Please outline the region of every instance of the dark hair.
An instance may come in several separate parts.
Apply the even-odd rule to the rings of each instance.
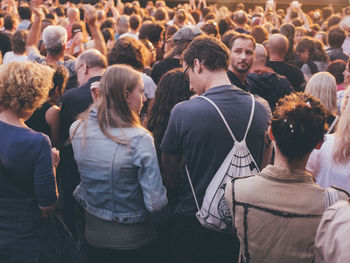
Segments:
[[[129,21],[130,27],[132,30],[136,30],[139,26],[141,22],[141,19],[139,15],[133,14],[135,15],[131,15]]]
[[[230,42],[233,37],[239,34],[238,32],[233,29],[231,30],[226,31],[224,35],[222,36],[221,40],[226,46],[227,47],[229,48]]]
[[[115,31],[111,28],[105,28],[102,30],[102,34],[106,44],[107,42],[108,44],[109,39],[110,40],[114,41],[115,39]]]
[[[115,23],[113,19],[114,18],[108,18],[102,22],[100,26],[100,30],[102,31],[106,28],[112,28],[114,30],[115,28],[114,27]]]
[[[207,20],[200,28],[202,31],[208,35],[212,36],[217,37],[219,33],[219,28],[217,24],[214,20]]]
[[[162,21],[166,19],[166,9],[162,7],[158,8],[157,8],[154,13],[154,17],[156,21]]]
[[[334,26],[339,24],[341,20],[341,18],[337,15],[334,15],[330,16],[327,20],[327,27],[328,29]]]
[[[214,71],[222,69],[227,71],[229,66],[229,51],[227,47],[219,40],[213,37],[208,36],[203,34],[204,35],[197,36],[189,45],[184,52],[182,56],[187,65],[191,65],[193,68],[193,61],[197,58],[208,70]]]
[[[25,30],[17,30],[13,35],[11,39],[11,43],[12,49],[15,54],[23,54],[26,50],[26,41],[28,32]]]
[[[147,38],[154,44],[160,41],[161,39],[161,35],[165,28],[163,24],[159,22],[153,22],[149,24],[147,28]]]
[[[325,20],[329,19],[327,18],[330,17],[332,14],[332,10],[328,7],[324,7],[321,12],[322,18]]]
[[[108,55],[108,65],[121,64],[126,64],[132,66],[135,70],[141,71],[144,69],[146,57],[145,52],[146,47],[139,41],[132,37],[127,36],[117,39],[112,49]]]
[[[340,84],[344,82],[344,77],[343,72],[344,72],[346,68],[346,64],[343,60],[339,59],[337,60],[335,60],[330,63],[327,68],[327,71],[335,77],[337,85],[338,84]]]
[[[268,32],[264,27],[257,25],[258,26],[254,26],[251,32],[251,36],[253,36],[256,41],[256,43],[262,44],[264,41],[268,39]]]
[[[223,18],[218,22],[219,30],[220,35],[223,36],[228,30],[232,29],[233,22],[228,16],[227,18]]]
[[[15,23],[15,17],[11,15],[6,15],[4,18],[4,28],[7,30],[13,30]]]
[[[58,7],[54,9],[54,11],[58,17],[63,17],[65,15],[64,8],[62,7]]]
[[[312,96],[302,92],[298,92],[287,96],[279,100],[273,115],[271,126],[278,148],[283,155],[289,161],[293,161],[300,160],[313,150],[318,143],[322,141],[325,133],[325,111],[320,101]]]
[[[189,82],[184,79],[183,72],[181,68],[171,70],[162,76],[158,85],[155,95],[155,102],[153,106],[150,111],[150,115],[147,126],[148,130],[153,133],[155,142],[156,149],[158,154],[160,153],[159,146],[161,142],[167,127],[170,116],[170,113],[173,107],[178,103],[182,101],[188,100],[193,93],[189,89]]]
[[[51,98],[51,99],[56,96],[56,90],[60,91],[59,92],[59,94],[63,94],[64,90],[65,90],[69,75],[69,71],[62,65],[53,64],[49,64],[49,66],[55,70],[55,72],[53,76],[53,87],[49,92],[49,98]]]
[[[250,35],[246,34],[240,34],[242,33],[238,34],[231,38],[229,45],[230,50],[231,49],[234,43],[237,39],[240,39],[251,40],[253,44],[255,50],[256,43],[255,39]]]
[[[18,12],[21,19],[23,20],[27,19],[25,20],[30,20],[31,18],[32,13],[29,7],[25,6],[19,6],[18,8]]]
[[[301,27],[303,24],[301,20],[302,19],[296,18],[295,17],[292,21],[292,24],[296,27]]]
[[[339,27],[337,26],[334,27],[329,30],[328,35],[328,44],[333,48],[338,48],[342,47],[343,44],[346,37],[345,31]]]

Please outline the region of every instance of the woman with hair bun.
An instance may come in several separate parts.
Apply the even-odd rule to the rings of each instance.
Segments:
[[[121,65],[113,65],[108,68],[100,80],[98,97],[93,106],[77,121],[73,123],[70,130],[75,158],[82,181],[74,191],[74,196],[84,209],[85,213],[85,236],[89,244],[88,253],[89,262],[155,262],[153,245],[156,238],[156,231],[150,219],[150,213],[159,210],[165,206],[167,202],[165,189],[162,182],[152,135],[141,126],[139,116],[145,97],[143,93],[143,85],[140,73],[127,66]]]
[[[272,122],[268,132],[275,149],[275,157],[274,164],[266,167],[259,174],[241,178],[235,178],[226,186],[225,197],[228,203],[240,243],[241,262],[275,263],[280,262],[289,263],[296,262],[303,263],[312,262],[314,251],[314,241],[318,225],[325,209],[332,204],[327,193],[331,192],[339,198],[345,200],[349,198],[349,194],[344,191],[332,188],[328,189],[321,188],[314,182],[312,174],[305,170],[307,161],[312,151],[320,148],[324,140],[325,126],[325,115],[323,107],[319,100],[307,94],[301,93],[294,93],[280,100],[274,112]]]

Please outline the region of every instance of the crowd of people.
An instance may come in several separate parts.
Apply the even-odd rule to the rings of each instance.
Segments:
[[[265,5],[246,9],[243,3],[237,3],[234,10],[216,4],[208,5],[205,0],[191,0],[171,8],[163,0],[149,1],[141,8],[139,1],[102,0],[92,3],[60,3],[56,1],[26,1],[2,0],[0,14],[0,260],[5,263],[24,262],[153,262],[187,263],[232,262],[335,263],[346,262],[350,256],[348,236],[350,227],[350,5],[337,11],[331,5],[306,12],[298,1],[292,1],[286,10],[277,8],[278,3],[268,0]],[[216,194],[223,193],[214,212],[203,214],[208,197]],[[218,219],[222,227],[207,224],[213,217]],[[213,191],[218,177],[221,181]]]

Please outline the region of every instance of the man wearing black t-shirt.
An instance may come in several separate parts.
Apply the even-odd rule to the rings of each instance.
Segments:
[[[168,126],[161,144],[162,158],[163,167],[169,179],[176,181],[177,172],[183,159],[187,167],[200,207],[202,204],[204,195],[209,184],[220,166],[233,146],[234,142],[218,113],[213,106],[201,97],[196,97],[190,100],[179,103],[172,110]],[[229,65],[229,51],[224,44],[215,38],[203,35],[194,39],[183,54],[183,65],[185,76],[188,76],[191,90],[212,100],[220,109],[237,139],[242,141],[248,122],[252,105],[252,98],[247,92],[231,85],[226,73]],[[168,242],[170,249],[170,262],[237,262],[239,246],[236,236],[206,229],[198,222],[195,216],[197,209],[188,181],[179,185],[180,195],[176,205],[173,223],[169,228],[171,233]],[[262,98],[256,98],[254,117],[246,139],[248,148],[259,166],[262,161],[262,157],[265,147],[264,136],[266,132],[270,118],[270,108]],[[246,68],[245,63],[240,63],[241,68]]]
[[[269,38],[267,46],[269,53],[269,60],[265,65],[271,68],[277,73],[286,77],[289,81],[293,87],[295,91],[304,91],[305,79],[303,74],[299,68],[293,65],[286,63],[284,60],[288,50],[288,39],[284,36],[280,34],[274,34]]]

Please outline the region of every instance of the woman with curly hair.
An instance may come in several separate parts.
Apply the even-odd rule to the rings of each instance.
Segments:
[[[49,67],[29,62],[15,62],[0,67],[0,257],[2,262],[44,262],[39,260],[47,252],[42,243],[44,221],[54,209],[57,199],[55,177],[54,173],[59,161],[58,152],[51,149],[51,144],[49,138],[43,134],[32,130],[25,125],[25,120],[29,118],[33,112],[45,102],[52,87],[53,72]]]
[[[266,166],[259,174],[248,177],[241,177],[235,178],[225,187],[225,197],[228,202],[234,225],[237,230],[237,234],[240,240],[240,248],[241,262],[275,263],[280,262],[288,263],[295,262],[303,263],[312,262],[314,253],[314,242],[317,229],[324,210],[335,202],[329,196],[336,196],[340,199],[347,200],[350,194],[334,188],[326,189],[319,186],[314,182],[313,175],[306,170],[306,164],[312,151],[320,148],[324,140],[325,126],[325,113],[321,102],[310,95],[303,93],[294,93],[279,100],[273,115],[271,126],[268,131],[269,136],[275,148],[275,155],[274,164]]]

